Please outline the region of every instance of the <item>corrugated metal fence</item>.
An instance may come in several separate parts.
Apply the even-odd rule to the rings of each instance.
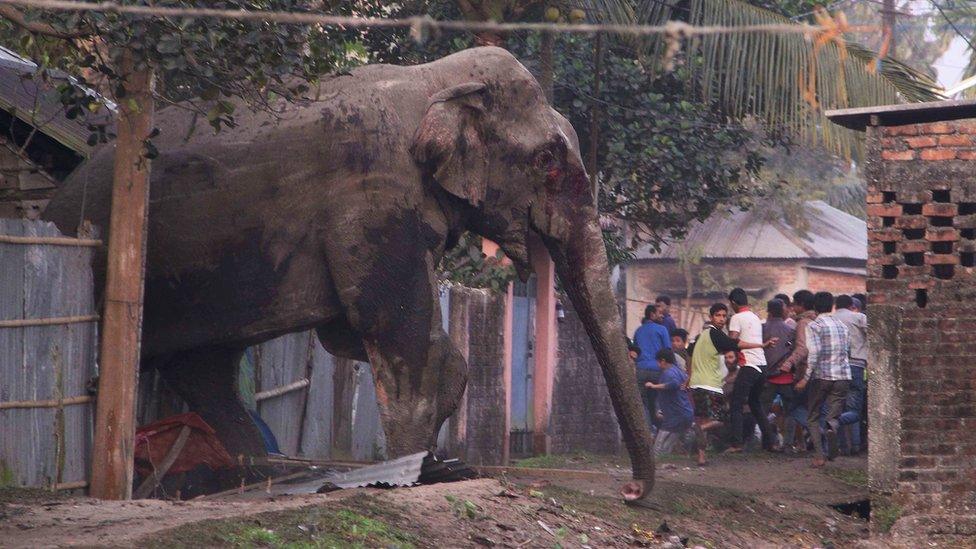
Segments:
[[[14,219],[0,219],[0,485],[18,485],[75,488],[85,486],[90,453],[93,411],[85,386],[95,374],[96,322],[90,263],[96,241],[63,238],[52,223]]]
[[[322,347],[313,331],[286,335],[251,348],[245,353],[242,376],[253,376],[255,390],[253,397],[259,414],[275,435],[281,452],[287,455],[319,459],[339,459],[370,460],[382,458],[385,452],[385,440],[380,422],[371,372],[368,364],[334,357]],[[249,400],[246,390],[241,390],[245,400]]]

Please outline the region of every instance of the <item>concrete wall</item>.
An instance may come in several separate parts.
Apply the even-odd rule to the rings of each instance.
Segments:
[[[976,352],[972,306],[976,293],[976,141],[976,120],[868,128],[868,206],[869,250],[868,273],[869,321],[872,327],[870,369],[871,413],[870,464],[871,488],[891,493],[908,512],[953,516],[976,509],[976,397]],[[951,530],[953,521],[934,521]]]
[[[488,291],[463,288],[455,288],[451,297],[458,293],[463,294],[469,323],[468,336],[468,385],[465,393],[466,405],[465,451],[464,458],[469,464],[504,464],[508,459],[509,414],[507,390],[506,337],[506,294],[495,294]]]
[[[558,325],[558,351],[549,428],[552,453],[568,453],[582,451],[597,453],[617,453],[620,449],[620,432],[603,375],[586,333],[581,322],[573,309],[567,307],[565,317]]]

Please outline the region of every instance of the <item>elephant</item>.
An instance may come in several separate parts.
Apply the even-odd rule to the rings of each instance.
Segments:
[[[531,266],[529,238],[539,238],[553,259],[558,276],[587,331],[606,381],[634,472],[624,496],[637,501],[652,489],[654,468],[651,442],[610,281],[604,242],[576,134],[570,123],[552,108],[532,74],[503,48],[472,48],[426,64],[410,66],[369,65],[321,80],[302,99],[283,105],[277,113],[240,108],[234,129],[217,133],[193,129],[197,121],[189,109],[169,105],[156,114],[158,156],[151,164],[142,354],[143,368],[152,367],[217,431],[231,455],[264,455],[263,442],[236,392],[237,367],[244,348],[284,334],[314,328],[323,346],[333,355],[371,362],[390,458],[435,447],[437,431],[459,404],[467,379],[467,363],[442,328],[435,269],[443,253],[467,230],[496,242],[524,280]],[[65,181],[42,215],[66,234],[76,234],[80,219],[108,228],[115,145],[101,147]],[[104,281],[104,254],[95,263],[96,280]]]

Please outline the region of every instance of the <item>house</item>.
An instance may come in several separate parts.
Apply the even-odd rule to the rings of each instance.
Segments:
[[[106,124],[111,115],[101,108],[103,114],[85,113],[73,119],[68,118],[59,97],[58,86],[69,79],[67,74],[49,70],[46,80],[36,77],[37,65],[0,46],[0,217],[37,218],[61,181],[84,159],[90,155],[92,148],[88,143],[92,124]]]
[[[632,333],[639,325],[646,305],[655,301],[656,296],[667,293],[672,299],[672,313],[678,325],[695,334],[700,330],[710,305],[715,302],[727,302],[728,290],[737,286],[744,288],[762,313],[763,303],[779,292],[789,294],[804,288],[842,293],[861,293],[865,291],[867,248],[867,227],[865,221],[834,208],[822,201],[808,201],[803,204],[800,215],[792,222],[762,210],[717,212],[704,222],[693,224],[683,240],[666,243],[659,252],[647,246],[640,248],[624,270],[627,333]]]

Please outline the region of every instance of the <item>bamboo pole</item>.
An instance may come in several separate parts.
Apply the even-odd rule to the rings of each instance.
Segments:
[[[55,491],[67,490],[71,490],[87,488],[90,484],[86,481],[76,481],[74,482],[67,482],[54,484],[51,489]]]
[[[46,245],[84,247],[97,247],[102,246],[103,241],[95,239],[87,239],[64,237],[26,237],[20,236],[0,235],[0,243],[26,245]]]
[[[0,402],[0,410],[9,409],[55,408],[66,406],[82,404],[86,404],[94,401],[94,398],[90,396],[79,396],[60,399],[39,400],[29,401],[16,401]]]
[[[99,315],[84,315],[82,316],[63,317],[32,319],[18,319],[0,320],[0,328],[13,328],[37,326],[68,325],[66,324],[93,322],[99,319]]]
[[[289,384],[265,391],[255,393],[255,401],[259,401],[264,400],[292,392],[307,387],[310,383],[308,377]]]
[[[136,402],[142,326],[150,162],[143,154],[143,141],[149,137],[153,120],[153,70],[147,66],[138,66],[131,52],[125,52],[119,68],[125,80],[126,99],[119,104],[110,225],[104,312],[100,350],[99,404],[96,409],[96,425],[92,455],[91,496],[103,499],[130,499],[132,494]]]

